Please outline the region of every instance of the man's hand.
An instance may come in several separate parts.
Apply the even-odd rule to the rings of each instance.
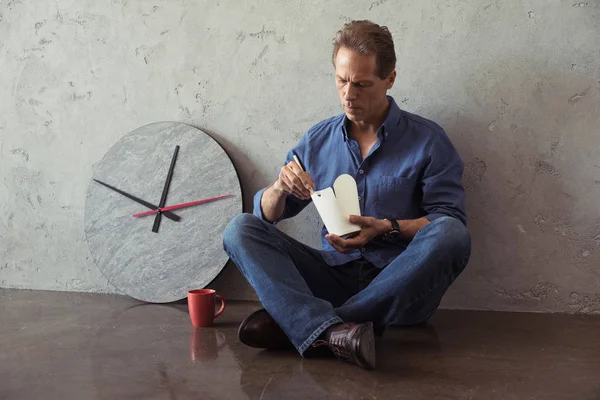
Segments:
[[[301,168],[295,161],[292,161],[283,167],[282,167],[278,178],[272,187],[277,191],[291,194],[300,199],[305,200],[310,199],[311,190],[314,190],[314,183],[310,175]]]
[[[360,226],[361,228],[360,232],[355,236],[345,239],[337,235],[331,234],[326,235],[326,238],[331,245],[337,250],[342,253],[363,247],[369,242],[376,237],[384,234],[391,229],[391,223],[388,221],[371,217],[366,217],[355,215],[349,215],[349,222]]]

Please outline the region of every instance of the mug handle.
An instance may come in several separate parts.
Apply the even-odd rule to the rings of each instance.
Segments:
[[[226,306],[226,305],[225,301],[223,297],[219,295],[215,295],[217,299],[219,299],[220,300],[222,304],[220,308],[216,313],[214,317],[215,318],[219,317],[223,312]]]

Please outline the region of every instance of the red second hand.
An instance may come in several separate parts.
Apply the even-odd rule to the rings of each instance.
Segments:
[[[160,210],[161,212],[165,211],[169,211],[182,208],[191,206],[205,203],[227,198],[233,196],[230,194],[226,195],[210,198],[200,200],[191,202],[183,203],[171,206],[161,208]],[[159,212],[159,210],[151,210],[145,212],[134,214],[133,217],[141,217],[155,214]]]

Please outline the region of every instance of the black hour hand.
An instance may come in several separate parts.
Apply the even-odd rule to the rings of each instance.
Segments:
[[[105,183],[96,179],[92,179],[96,182],[124,196],[132,200],[149,208],[155,210],[159,207],[150,203],[115,187]],[[181,217],[169,211],[161,212],[166,217],[174,221],[180,221]]]

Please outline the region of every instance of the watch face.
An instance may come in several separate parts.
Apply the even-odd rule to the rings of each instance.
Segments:
[[[228,260],[222,246],[222,234],[229,221],[242,211],[241,187],[235,169],[226,153],[209,135],[191,126],[179,123],[163,122],[144,126],[128,134],[115,144],[95,167],[94,175],[88,188],[85,210],[85,228],[86,238],[95,263],[109,281],[122,292],[135,298],[150,302],[169,302],[185,298],[188,290],[204,287],[216,277]]]

